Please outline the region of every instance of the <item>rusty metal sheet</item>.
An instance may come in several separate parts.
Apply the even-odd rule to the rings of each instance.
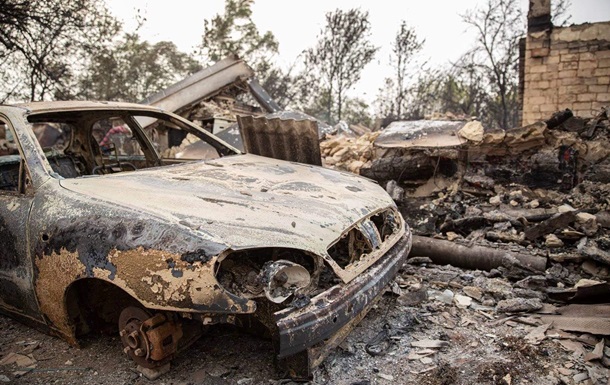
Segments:
[[[558,313],[565,316],[574,316],[599,317],[610,318],[610,304],[587,305],[579,304],[572,304],[557,309]]]
[[[322,166],[318,137],[318,127],[316,121],[306,120],[285,120],[277,118],[269,119],[265,117],[238,116],[238,123],[246,152],[271,158]]]
[[[588,333],[599,335],[610,335],[610,319],[601,317],[564,316],[560,315],[543,315],[539,317],[543,323],[552,323],[554,328],[566,331],[570,331]]]
[[[393,122],[386,128],[382,132],[375,141],[374,145],[378,147],[389,148],[444,148],[461,146],[468,141],[460,136],[456,133],[468,122],[462,121],[445,121],[423,120],[416,121],[399,121]]]
[[[545,323],[552,323],[554,328],[567,331],[590,333],[598,335],[610,335],[610,304],[571,304],[566,306],[556,308],[556,314],[548,315],[539,315],[540,319]]]

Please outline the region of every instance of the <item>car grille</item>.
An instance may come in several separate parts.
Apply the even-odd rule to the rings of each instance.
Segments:
[[[360,221],[353,227],[337,242],[328,249],[328,254],[341,268],[345,269],[371,253],[381,248],[382,244],[400,230],[401,224],[399,215],[392,209],[388,209]]]

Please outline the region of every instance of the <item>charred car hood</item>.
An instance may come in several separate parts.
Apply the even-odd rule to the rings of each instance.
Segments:
[[[236,250],[259,247],[281,247],[294,248],[322,254],[351,226],[364,217],[374,212],[395,205],[381,186],[359,176],[318,167],[251,155],[237,155],[206,162],[202,161],[104,176],[60,180],[61,187],[98,200],[98,204],[107,204],[141,212],[184,228],[202,237]]]

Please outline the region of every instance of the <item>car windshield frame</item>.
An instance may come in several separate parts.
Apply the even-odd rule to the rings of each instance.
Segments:
[[[32,132],[35,124],[43,122],[65,122],[71,114],[89,114],[93,117],[122,116],[134,131],[134,135],[141,141],[142,150],[150,152],[156,167],[166,167],[162,162],[162,158],[144,129],[150,124],[160,119],[176,125],[180,128],[206,142],[217,150],[219,157],[244,154],[242,152],[189,120],[169,111],[131,108],[85,108],[81,109],[72,109],[32,112],[26,113],[23,120],[27,127],[28,131]],[[65,179],[55,172],[46,158],[45,152],[36,140],[35,146],[39,148],[44,162],[44,171],[46,175],[55,179]],[[70,146],[76,132],[72,131],[68,140]],[[140,118],[150,118],[150,122],[144,124]],[[190,159],[185,162],[206,161],[204,160]],[[135,171],[144,170],[151,167],[135,169]],[[80,177],[88,177],[94,175],[84,175]]]

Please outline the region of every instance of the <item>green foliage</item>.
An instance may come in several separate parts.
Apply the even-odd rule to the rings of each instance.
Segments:
[[[342,119],[345,98],[345,94],[360,78],[362,69],[373,59],[378,48],[373,46],[370,40],[370,23],[368,19],[368,13],[357,9],[345,11],[337,10],[326,14],[326,25],[318,36],[318,41],[315,47],[305,51],[305,65],[310,71],[314,71],[323,82],[319,87],[328,97],[326,103],[326,115],[330,123],[334,123]]]
[[[117,30],[117,22],[110,14],[103,3],[95,0],[0,0],[0,57],[3,70],[0,76],[3,87],[0,101],[13,100],[42,100],[51,97],[62,89],[68,87],[73,77],[88,55],[106,44]]]
[[[268,31],[261,33],[256,26],[252,19],[252,6],[255,0],[225,0],[224,14],[218,14],[208,20],[204,20],[204,32],[199,50],[203,60],[206,64],[210,65],[232,54],[236,54],[254,69],[257,77],[263,86],[274,100],[281,106],[286,105],[294,95],[289,85],[297,80],[292,70],[284,70],[275,65],[275,58],[278,53],[279,44],[272,32]]]
[[[213,18],[204,21],[204,32],[200,49],[202,55],[205,62],[210,65],[222,59],[230,54],[235,54],[242,58],[252,66],[257,67],[259,63],[278,52],[278,43],[273,34],[269,31],[261,34],[252,19],[252,6],[255,0],[226,0],[224,14],[217,14]]]
[[[141,40],[137,33],[125,35],[111,46],[95,52],[87,69],[79,82],[79,93],[73,96],[83,99],[111,100],[136,102],[172,84],[201,69],[198,62],[186,54],[179,51],[173,43],[164,41],[153,44]],[[70,98],[70,94],[63,97]]]

